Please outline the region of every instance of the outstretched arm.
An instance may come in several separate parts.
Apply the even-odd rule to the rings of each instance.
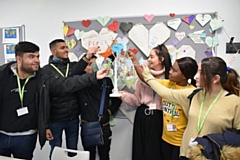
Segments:
[[[130,51],[128,51],[128,54],[130,58],[131,59],[137,74],[140,80],[144,82],[143,76],[142,73],[142,69],[141,65],[140,65],[138,60],[134,53]]]

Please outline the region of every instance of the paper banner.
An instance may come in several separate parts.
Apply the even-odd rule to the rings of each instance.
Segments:
[[[136,25],[130,30],[128,34],[129,38],[133,41],[144,54],[148,57],[149,55],[150,50],[159,44],[161,44],[165,42],[170,36],[170,31],[163,22],[155,24],[149,31],[144,25],[140,24]]]
[[[166,47],[167,47],[170,54],[172,58],[171,61],[172,61],[172,65],[175,61],[175,60],[183,57],[190,57],[194,59],[195,59],[196,51],[189,45],[183,45],[178,49],[174,48],[176,47],[172,45],[166,45]]]

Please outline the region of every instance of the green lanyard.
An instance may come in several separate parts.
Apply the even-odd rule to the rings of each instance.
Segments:
[[[29,75],[25,81],[24,85],[23,85],[21,89],[20,79],[18,75],[17,74],[17,78],[18,85],[19,95],[22,109],[23,107],[23,103],[24,93],[24,89],[26,85],[30,78],[30,77]]]
[[[178,105],[171,102],[170,106],[171,110],[171,122],[174,117],[174,114],[176,110],[176,105]],[[185,89],[187,89],[189,85],[189,83],[187,84]],[[176,82],[175,84],[173,89],[176,89]]]
[[[209,112],[214,105],[221,95],[223,91],[223,89],[221,89],[221,90],[218,94],[217,96],[211,104],[208,109],[203,118],[202,122],[200,122],[201,114],[202,116],[202,111],[206,95],[206,91],[205,93],[201,103],[199,116],[198,117],[198,127],[197,125],[198,135],[202,129],[204,123]]]
[[[67,77],[68,76],[69,68],[69,63],[67,63],[67,67],[66,71],[65,76],[63,74],[54,64],[50,64],[58,73],[64,77]]]

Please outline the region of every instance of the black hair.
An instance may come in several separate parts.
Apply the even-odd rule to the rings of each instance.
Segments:
[[[205,88],[208,90],[210,90],[212,86],[211,80],[215,75],[219,75],[220,77],[220,82],[223,88],[226,90],[239,96],[240,84],[239,80],[239,76],[235,70],[231,68],[228,72],[227,67],[225,61],[219,57],[206,57],[208,58],[204,58],[201,63],[201,78],[202,76],[204,83],[205,81]]]
[[[153,49],[158,57],[160,62],[161,62],[161,63],[165,68],[165,79],[168,79],[169,77],[169,72],[172,67],[171,58],[170,60],[170,55],[167,48],[164,44],[160,44],[162,45],[159,45],[153,48]],[[164,60],[162,62],[162,58],[163,56]]]
[[[176,63],[177,62],[180,69],[182,73],[186,79],[191,79],[191,84],[195,86],[196,86],[196,82],[194,78],[195,74],[196,75],[198,68],[197,62],[192,58],[190,57],[182,57],[184,58],[176,59]]]
[[[52,49],[57,43],[64,42],[64,43],[66,42],[62,39],[56,39],[52,41],[49,43],[49,48]]]
[[[15,56],[19,56],[22,57],[24,53],[29,53],[27,52],[31,53],[34,53],[40,50],[39,46],[38,46],[35,44],[31,42],[26,41],[22,41],[18,43],[15,47]]]

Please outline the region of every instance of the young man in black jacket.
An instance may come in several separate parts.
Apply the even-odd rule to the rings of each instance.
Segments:
[[[50,112],[49,127],[46,131],[47,138],[51,147],[50,156],[51,157],[54,147],[57,146],[62,147],[62,134],[65,130],[66,144],[66,148],[71,149],[77,150],[78,141],[79,133],[79,119],[80,109],[77,98],[77,93],[75,92],[66,94],[65,91],[61,93],[54,93],[50,94],[50,99],[51,107]],[[45,65],[43,68],[48,75],[53,75],[56,77],[69,77],[72,71],[75,67],[79,68],[79,72],[82,74],[84,71],[84,69],[87,65],[88,60],[91,56],[97,52],[97,48],[89,48],[88,52],[85,57],[84,57],[78,62],[70,62],[68,55],[68,47],[63,39],[56,39],[49,43],[49,46],[52,54],[49,58],[49,64]],[[69,156],[72,156],[74,154],[69,153]]]
[[[47,128],[50,106],[49,93],[60,93],[64,92],[69,93],[77,91],[89,85],[97,82],[97,79],[103,79],[109,71],[107,69],[90,75],[86,74],[69,78],[62,77],[58,78],[51,75],[49,76],[45,74],[43,70],[39,68],[40,63],[39,58],[39,47],[33,43],[24,41],[26,42],[19,42],[15,48],[16,62],[14,62],[0,66],[0,140],[0,155],[11,157],[12,154],[15,158],[20,158],[28,160],[32,159],[34,150],[36,145],[37,135],[37,130],[39,133],[39,141],[42,148],[46,140],[46,128]]]
[[[90,160],[95,160],[96,148],[97,147],[98,147],[98,151],[100,159],[101,160],[109,160],[110,158],[109,154],[111,142],[112,132],[110,128],[109,121],[109,117],[115,113],[119,108],[121,104],[121,99],[117,98],[112,98],[109,96],[112,92],[113,86],[112,81],[109,77],[105,78],[106,82],[106,86],[104,86],[103,81],[103,78],[102,80],[98,80],[97,84],[93,84],[79,91],[78,94],[79,94],[78,99],[80,104],[81,110],[81,123],[90,122],[99,120],[99,116],[98,115],[101,101],[102,91],[103,87],[106,87],[106,93],[104,101],[103,116],[102,116],[100,121],[103,133],[104,145],[101,146],[86,147],[83,142],[84,151],[85,150],[90,152]],[[91,65],[95,62],[96,58],[94,55],[93,58],[91,58],[89,63],[85,70],[87,74],[92,74],[93,70]],[[73,71],[72,75],[80,73],[78,68],[77,68]],[[81,133],[81,137],[82,139],[82,135]]]

